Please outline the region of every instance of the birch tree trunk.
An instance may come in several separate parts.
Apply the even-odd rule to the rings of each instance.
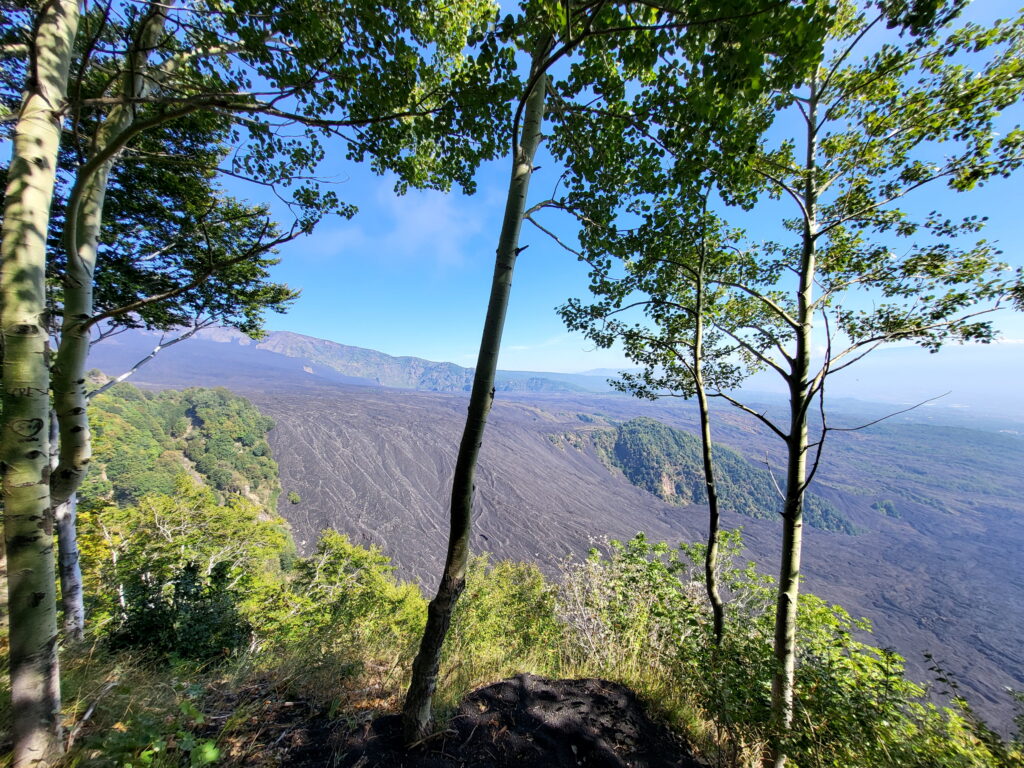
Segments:
[[[52,385],[59,432],[58,464],[51,479],[51,501],[58,527],[58,543],[65,635],[70,640],[82,640],[85,616],[77,544],[75,495],[87,471],[91,456],[91,434],[88,421],[85,373],[90,343],[90,323],[94,312],[93,287],[106,188],[116,155],[97,163],[94,158],[104,154],[134,122],[135,108],[132,102],[146,94],[145,70],[149,55],[159,42],[164,30],[167,9],[163,6],[151,5],[127,56],[122,93],[125,101],[114,106],[98,130],[90,162],[83,165],[69,199],[64,236],[67,264],[64,280],[64,301],[60,341],[52,371]]]
[[[79,550],[77,544],[77,494],[72,494],[70,498],[53,509],[57,533],[58,551],[58,568],[61,587],[61,605],[63,613],[63,631],[66,640],[79,641],[83,639],[85,614]]]
[[[31,47],[30,73],[14,131],[12,160],[9,169],[0,252],[0,330],[3,336],[2,411],[0,418],[0,453],[8,575],[10,663],[15,768],[52,766],[60,753],[60,706],[53,545],[53,520],[49,494],[49,374],[46,356],[47,332],[45,292],[46,243],[72,49],[77,30],[79,12],[76,0],[58,0],[43,6]]]
[[[703,468],[709,511],[709,524],[705,564],[706,591],[712,608],[715,639],[716,645],[721,645],[724,634],[724,607],[717,582],[718,537],[720,522],[720,513],[714,469],[708,398],[703,374],[704,318],[704,300],[705,292],[704,261],[702,257],[696,285],[695,330],[694,338],[693,361],[694,381],[699,411]]]
[[[808,411],[813,395],[810,382],[813,321],[813,290],[816,265],[817,213],[816,159],[817,99],[816,79],[811,77],[810,94],[806,107],[807,137],[803,197],[805,216],[802,237],[802,251],[799,271],[798,309],[795,353],[788,382],[790,391],[790,428],[787,440],[787,475],[783,519],[783,537],[777,600],[774,640],[775,671],[772,682],[772,709],[782,738],[791,727],[794,709],[794,689],[797,648],[796,636],[803,525],[803,499],[806,481],[808,445]],[[777,742],[774,751],[774,768],[783,768],[786,763],[785,751]]]
[[[79,557],[75,525],[77,502],[76,496],[72,495],[68,501],[53,506],[58,546],[58,572],[61,588],[61,604],[63,612],[63,625],[65,640],[81,640],[84,627],[84,608]],[[51,476],[57,465],[58,423],[55,413],[51,408],[49,422],[49,439]]]
[[[5,543],[0,539],[0,640],[7,636],[8,628],[8,613],[7,586],[7,570],[6,547]],[[2,509],[0,509],[0,538],[3,539],[2,530]]]
[[[412,677],[403,708],[403,734],[408,743],[414,742],[427,734],[431,720],[432,700],[436,687],[442,646],[450,624],[454,607],[464,588],[469,551],[475,471],[487,419],[494,398],[494,382],[503,328],[515,264],[519,251],[519,237],[536,150],[540,142],[548,76],[541,74],[526,101],[521,141],[515,153],[488,306],[470,398],[467,418],[454,471],[450,513],[449,543],[443,574],[436,594],[429,604],[427,622],[418,653],[413,664]],[[547,53],[547,43],[543,43],[534,55],[531,75],[536,72]]]

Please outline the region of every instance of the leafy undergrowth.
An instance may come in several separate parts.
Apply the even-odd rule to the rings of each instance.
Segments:
[[[73,739],[66,766],[223,766],[319,768],[327,766],[443,768],[467,765],[496,768],[526,765],[547,768],[587,765],[698,768],[683,740],[662,722],[651,719],[633,691],[617,683],[594,679],[552,681],[526,674],[475,690],[439,726],[434,734],[410,751],[402,748],[397,710],[399,689],[382,677],[370,687],[354,687],[370,680],[372,675],[351,676],[342,700],[329,701],[285,678],[274,680],[246,664],[215,670],[189,665],[155,666],[125,654],[107,655],[97,648],[71,660],[66,675],[70,694],[68,726]]]
[[[704,594],[702,546],[654,544],[642,537],[598,547],[583,561],[567,561],[556,579],[545,578],[535,565],[474,559],[444,650],[436,702],[438,740],[422,746],[408,765],[480,764],[489,749],[497,766],[526,760],[523,750],[551,739],[552,723],[575,711],[576,719],[558,721],[581,750],[629,759],[631,734],[649,726],[626,726],[641,709],[666,734],[664,744],[685,744],[704,764],[732,768],[761,765],[769,742],[781,740],[794,765],[803,768],[1004,768],[1022,765],[1020,741],[1005,742],[979,722],[961,700],[934,705],[929,691],[904,678],[901,658],[862,642],[869,628],[811,594],[801,598],[796,720],[787,735],[773,732],[770,701],[773,594],[772,581],[736,561],[742,544],[736,534],[724,537],[720,582],[728,597],[725,641],[716,646]],[[373,765],[365,736],[376,734],[385,745],[408,682],[407,675],[425,619],[425,600],[417,587],[396,581],[387,558],[327,531],[310,557],[267,563],[272,537],[258,535],[269,523],[184,491],[175,499],[144,503],[128,515],[130,537],[107,525],[103,541],[85,542],[85,573],[108,602],[94,606],[91,642],[62,652],[65,722],[71,743],[64,764],[78,767],[325,766],[343,762],[354,752]],[[153,546],[140,536],[151,529],[146,515],[187,521],[172,505],[200,505],[206,526],[234,527],[237,541],[251,543],[252,551],[225,548],[218,536],[192,536],[187,547]],[[572,682],[530,683],[524,672],[553,681],[592,680],[639,704],[617,709],[584,699]],[[512,678],[511,683],[467,697],[473,690]],[[497,706],[515,692],[514,707]]]

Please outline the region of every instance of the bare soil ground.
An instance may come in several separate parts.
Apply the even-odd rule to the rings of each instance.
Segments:
[[[598,679],[552,680],[524,674],[474,691],[466,698],[447,729],[410,751],[401,746],[399,715],[379,719],[350,735],[343,744],[339,766],[346,768],[515,768],[525,767],[550,768],[701,768],[677,737],[648,717],[632,691],[618,684]]]
[[[217,708],[231,713],[234,722],[230,738],[220,740],[226,764],[248,768],[288,767],[297,768],[706,768],[692,757],[685,744],[666,727],[650,719],[632,691],[620,684],[598,679],[552,680],[524,674],[478,689],[467,696],[453,718],[442,729],[409,750],[402,745],[400,715],[388,715],[359,723],[336,719],[307,702],[283,699],[269,685],[253,684],[219,699]],[[206,725],[213,736],[217,714]]]

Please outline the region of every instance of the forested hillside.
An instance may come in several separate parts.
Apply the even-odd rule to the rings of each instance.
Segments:
[[[648,418],[637,418],[615,426],[614,430],[594,430],[589,436],[600,457],[611,467],[621,470],[630,482],[673,504],[707,504],[707,494],[701,465],[699,437]],[[782,501],[778,492],[778,484],[768,468],[759,468],[730,448],[716,444],[713,458],[719,470],[718,491],[725,509],[751,518],[774,519],[782,513]],[[825,530],[854,534],[856,529],[830,502],[810,491],[805,498],[808,525]]]
[[[183,472],[196,476],[220,494],[237,494],[248,497],[270,510],[275,508],[280,491],[277,466],[271,456],[266,437],[275,422],[260,413],[250,402],[224,389],[190,389],[182,391],[147,392],[123,383],[96,397],[90,414],[96,441],[92,472],[81,488],[82,497],[89,500],[108,500],[118,504],[131,504],[150,493],[171,494]]]

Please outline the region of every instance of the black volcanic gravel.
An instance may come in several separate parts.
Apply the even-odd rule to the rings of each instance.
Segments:
[[[401,747],[399,716],[382,717],[348,736],[340,747],[342,768],[523,768],[702,768],[679,740],[664,727],[649,719],[632,691],[619,684],[597,679],[551,680],[525,674],[471,692],[446,730],[409,751]]]

